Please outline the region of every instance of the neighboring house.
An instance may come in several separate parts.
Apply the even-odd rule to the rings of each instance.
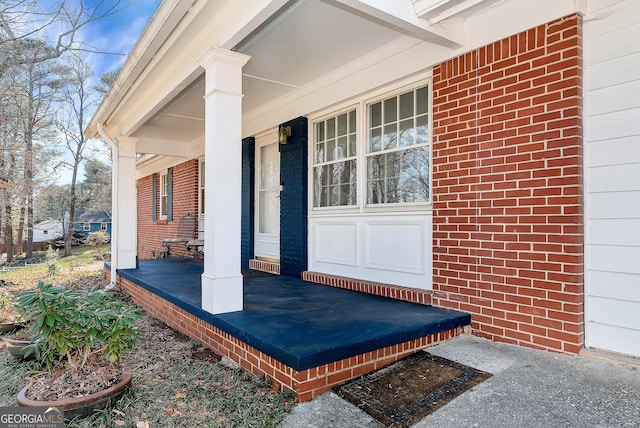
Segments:
[[[74,227],[73,226],[74,231],[78,232],[86,236],[90,233],[100,231],[108,233],[110,237],[112,233],[112,226],[111,213],[106,211],[86,211],[82,210],[77,212],[75,216]]]
[[[180,216],[197,212],[204,241],[203,309],[214,314],[242,310],[242,268],[251,267],[326,283],[341,279],[347,287],[369,281],[411,288],[403,297],[412,300],[428,294],[432,304],[471,313],[473,333],[494,340],[574,354],[589,346],[640,357],[640,96],[640,2],[628,0],[405,0],[197,1],[164,0],[87,128],[87,137],[105,137],[114,152],[114,216],[119,222],[115,231],[112,271],[136,267],[136,258],[153,258],[163,238],[175,235]]]
[[[60,238],[64,235],[62,222],[58,220],[47,220],[34,225],[33,230],[33,242],[45,242],[54,240]]]

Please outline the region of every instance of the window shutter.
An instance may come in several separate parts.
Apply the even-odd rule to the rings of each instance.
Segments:
[[[155,221],[157,220],[158,212],[158,174],[154,173],[152,177],[152,220]]]
[[[169,168],[167,172],[167,221],[172,221],[172,203],[173,183],[173,177],[172,179],[173,172],[173,168]]]

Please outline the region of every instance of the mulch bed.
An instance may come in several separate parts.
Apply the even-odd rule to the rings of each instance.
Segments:
[[[415,423],[472,387],[489,378],[491,374],[424,352],[419,352],[377,371],[366,375],[333,389],[337,394],[358,407],[388,427],[407,427]]]
[[[120,382],[124,377],[124,372],[123,368],[111,365],[97,359],[96,361],[88,363],[80,370],[71,370],[64,366],[55,368],[50,372],[34,376],[29,379],[29,389],[27,393],[27,398],[39,401],[50,401],[80,397],[102,391]]]

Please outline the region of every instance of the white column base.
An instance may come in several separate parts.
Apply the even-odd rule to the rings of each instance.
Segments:
[[[203,309],[212,314],[220,314],[230,312],[243,311],[243,275],[221,278],[213,277],[203,274],[201,278],[202,301],[201,302]]]

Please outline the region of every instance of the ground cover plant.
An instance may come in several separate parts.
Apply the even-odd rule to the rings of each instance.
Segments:
[[[173,330],[145,312],[141,319],[136,321],[135,329],[143,340],[122,356],[121,364],[133,373],[133,385],[112,410],[105,410],[87,418],[69,422],[68,427],[197,427],[266,427],[277,426],[296,403],[290,393],[281,393],[266,380],[223,365],[218,357],[200,344]],[[58,273],[55,277],[48,276],[46,266],[26,269],[40,269],[28,273],[25,268],[19,273],[14,271],[0,274],[0,280],[6,281],[2,287],[17,289],[35,288],[38,280],[78,288],[105,287],[106,282],[101,261],[95,263],[96,247],[87,247],[73,260],[61,257]],[[0,406],[16,406],[16,394],[29,380],[29,376],[36,373],[38,367],[32,362],[19,362],[10,357],[6,349],[0,349]],[[119,294],[118,298],[131,304],[127,296]]]

